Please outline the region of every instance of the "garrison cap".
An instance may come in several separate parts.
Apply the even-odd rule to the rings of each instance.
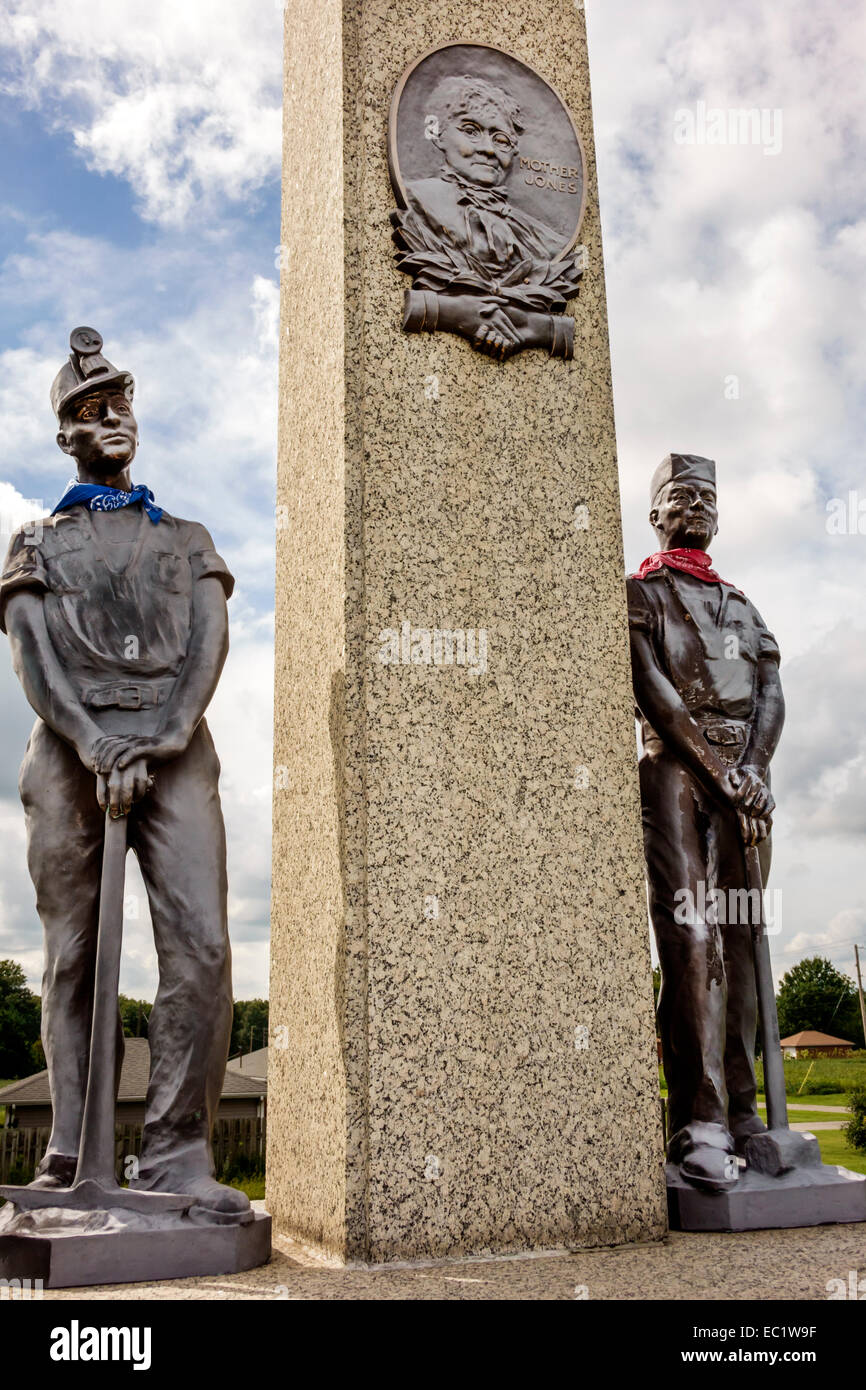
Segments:
[[[711,484],[715,490],[716,484],[716,463],[712,460],[697,455],[670,453],[657,467],[653,475],[650,488],[650,502],[652,507],[663,487],[674,481],[691,481]]]
[[[112,385],[122,388],[130,401],[134,391],[134,380],[130,373],[116,369],[101,353],[103,342],[102,336],[94,328],[80,327],[73,330],[70,336],[70,359],[63,365],[55,378],[50,391],[51,404],[58,419],[63,409],[72,401],[96,388]]]

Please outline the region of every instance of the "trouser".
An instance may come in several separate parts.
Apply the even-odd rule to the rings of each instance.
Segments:
[[[218,790],[219,764],[209,731],[202,720],[183,756],[157,767],[155,785],[128,816],[128,843],[138,857],[148,896],[158,960],[159,985],[148,1028],[151,1062],[139,1172],[139,1185],[168,1191],[182,1182],[213,1173],[210,1134],[223,1086],[232,1019],[231,960],[228,940],[225,835]],[[42,1035],[53,1105],[53,1128],[46,1157],[78,1154],[87,1081],[105,816],[96,802],[96,777],[85,769],[73,749],[38,719],[27,745],[19,785],[26,816],[28,862],[44,932],[45,956],[42,1001]]]
[[[763,1128],[757,1114],[754,1054],[757,1014],[751,919],[756,905],[746,901],[743,845],[736,813],[717,804],[657,737],[647,741],[640,767],[643,824],[650,908],[662,975],[657,1018],[669,1098],[669,1156],[675,1160],[697,1140],[717,1138],[720,1126],[727,1144]],[[762,877],[765,884],[770,866],[770,839],[760,845]],[[701,1131],[704,1125],[716,1126],[716,1134]]]

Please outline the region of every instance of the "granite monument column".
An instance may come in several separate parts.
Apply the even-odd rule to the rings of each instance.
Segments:
[[[295,0],[287,18],[286,53],[277,580],[274,836],[268,1203],[276,1228],[347,1260],[382,1262],[654,1239],[667,1228],[609,354],[584,15],[571,0],[479,0],[468,9],[429,0]],[[430,51],[463,45],[464,50],[413,71]]]

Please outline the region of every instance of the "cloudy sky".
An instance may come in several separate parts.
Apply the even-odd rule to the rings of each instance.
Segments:
[[[777,971],[818,949],[850,972],[855,939],[866,944],[866,720],[861,712],[866,681],[866,536],[857,532],[856,503],[862,498],[866,534],[866,340],[864,318],[866,104],[861,99],[866,39],[863,0],[838,0],[822,8],[801,0],[731,0],[723,7],[705,0],[587,0],[627,560],[632,569],[652,547],[645,494],[651,469],[671,448],[718,459],[722,529],[712,552],[718,570],[750,594],[781,642],[789,722],[773,769],[779,810],[773,885],[781,889],[781,931],[772,944]],[[174,513],[203,520],[239,579],[231,605],[232,653],[209,717],[223,762],[237,996],[267,992],[272,597],[279,202],[281,5],[268,0],[3,0],[0,71],[0,512],[4,530],[54,503],[68,477],[46,395],[74,324],[93,324],[103,333],[109,358],[135,372],[142,441],[136,473]],[[24,862],[23,821],[14,783],[32,716],[10,672],[6,642],[0,644],[0,956],[19,959],[36,985],[40,974],[39,930]],[[152,998],[156,962],[132,867],[123,989]],[[756,141],[717,143],[718,112],[745,108],[766,112]],[[845,535],[826,529],[832,498],[845,503]]]

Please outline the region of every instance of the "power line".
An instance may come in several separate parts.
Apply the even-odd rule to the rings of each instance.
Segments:
[[[861,948],[866,950],[866,946],[856,938],[851,938],[805,947],[790,947],[782,951],[773,951],[773,955],[784,955],[797,953],[804,954],[811,952],[817,953],[833,951],[840,947],[860,944]]]

